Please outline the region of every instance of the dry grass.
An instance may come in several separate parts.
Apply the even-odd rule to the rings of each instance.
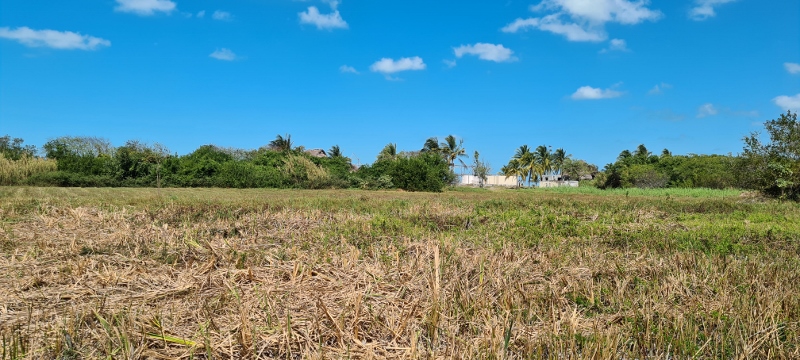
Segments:
[[[40,158],[23,157],[17,161],[5,158],[3,154],[0,154],[0,185],[11,185],[24,183],[27,178],[37,174],[56,171],[57,165],[56,160]]]
[[[450,192],[436,195],[394,192],[171,189],[49,189],[0,187],[0,311],[1,359],[37,358],[196,358],[554,358],[628,359],[701,358],[800,358],[800,205],[788,203],[712,199],[608,196],[505,191]]]

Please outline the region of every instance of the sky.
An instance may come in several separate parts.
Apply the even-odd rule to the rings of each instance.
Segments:
[[[472,0],[338,0],[83,0],[79,1],[1,0],[0,5],[0,135],[7,134],[38,146],[58,136],[98,136],[119,146],[130,140],[160,143],[183,156],[204,144],[247,149],[261,148],[278,135],[290,134],[295,145],[327,149],[336,144],[357,164],[371,163],[386,143],[396,143],[399,150],[418,151],[427,138],[453,135],[463,140],[468,155],[477,150],[497,173],[520,145],[548,145],[603,167],[623,151],[644,143],[655,154],[666,148],[676,154],[736,154],[743,149],[742,137],[763,129],[763,122],[800,106],[800,2],[793,0]]]

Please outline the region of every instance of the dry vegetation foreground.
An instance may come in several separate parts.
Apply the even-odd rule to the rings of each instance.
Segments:
[[[740,197],[638,196],[552,193],[537,191],[478,191],[425,194],[395,192],[168,189],[80,189],[0,187],[0,330],[2,359],[191,358],[199,359],[266,358],[316,359],[335,358],[538,358],[567,359],[800,358],[800,207],[797,203],[762,202]]]

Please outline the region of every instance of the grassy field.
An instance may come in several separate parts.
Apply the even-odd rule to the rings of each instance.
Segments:
[[[505,190],[461,190],[435,194],[397,192],[188,189],[89,189],[0,187],[0,359],[266,358],[317,359],[363,358],[700,359],[800,359],[800,204],[769,201],[733,191],[691,190],[601,192],[593,189]]]

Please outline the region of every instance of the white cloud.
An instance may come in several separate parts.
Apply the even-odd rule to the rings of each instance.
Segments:
[[[533,28],[565,36],[570,41],[583,42],[587,41],[592,42],[597,42],[604,41],[607,37],[603,29],[596,27],[583,27],[575,23],[563,23],[557,13],[540,18],[517,19],[500,30],[509,33],[515,33],[522,30],[526,30]]]
[[[724,4],[732,2],[737,0],[695,0],[695,6],[689,10],[689,18],[696,21],[701,21],[716,16],[715,7]]]
[[[153,15],[157,12],[169,13],[176,9],[176,3],[170,0],[116,0],[118,5],[115,9],[116,11],[133,13],[144,16],[148,16]]]
[[[486,43],[477,43],[473,45],[463,45],[453,49],[456,57],[460,58],[466,55],[474,55],[483,60],[498,62],[508,62],[517,60],[517,58],[512,56],[513,55],[513,51],[499,44],[498,45]]]
[[[792,96],[779,96],[773,99],[773,102],[778,106],[785,110],[792,110],[796,112],[800,111],[800,92],[796,95]]]
[[[370,70],[374,72],[379,72],[387,75],[390,74],[403,71],[416,70],[423,70],[427,67],[422,58],[417,56],[410,58],[402,58],[396,61],[389,58],[383,58],[371,65]]]
[[[457,61],[455,60],[444,59],[443,62],[446,66],[448,68],[452,68],[457,66]]]
[[[586,41],[597,42],[606,40],[605,24],[610,22],[631,25],[640,23],[644,21],[656,21],[662,17],[662,12],[648,8],[649,0],[544,0],[537,5],[531,6],[531,11],[537,12],[548,11],[553,13],[543,17],[519,18],[501,29],[504,32],[512,33],[533,28],[565,36],[569,41]]]
[[[625,40],[621,39],[611,39],[609,45],[609,47],[604,49],[599,52],[604,53],[615,51],[628,52],[631,50],[627,47],[627,44]]]
[[[717,115],[719,112],[717,108],[712,104],[711,103],[707,103],[702,105],[698,108],[698,112],[696,116],[698,118],[703,118]]]
[[[672,85],[666,83],[663,83],[656,85],[647,93],[650,95],[658,95],[662,94],[664,90],[671,89]]]
[[[212,15],[213,20],[228,21],[232,20],[233,16],[232,17],[231,13],[219,10],[216,10]]]
[[[612,89],[604,89],[594,88],[590,86],[583,86],[570,96],[574,100],[592,100],[603,99],[616,98],[621,96],[623,93]]]
[[[792,74],[800,74],[800,64],[796,63],[792,63],[786,62],[788,63],[784,63],[784,66],[789,73]]]
[[[232,61],[237,59],[238,57],[236,54],[229,49],[225,48],[220,48],[222,49],[218,49],[209,55],[211,57],[215,59],[226,61]]]
[[[338,2],[330,2],[334,12],[329,14],[321,14],[316,6],[309,6],[307,11],[299,13],[300,23],[303,24],[314,24],[319,30],[323,29],[330,30],[340,28],[348,28],[348,24],[344,21],[339,12],[334,5],[338,5]]]
[[[0,30],[0,38],[4,38],[17,41],[26,46],[31,47],[47,47],[57,49],[65,49],[94,50],[99,47],[110,46],[111,42],[104,39],[68,31],[42,30],[34,30],[27,27],[23,27],[12,29],[3,26]]]
[[[359,74],[359,72],[353,67],[345,65],[342,65],[339,69],[341,73],[348,73]]]
[[[568,15],[573,19],[577,21],[587,21],[592,23],[601,24],[608,22],[614,22],[624,24],[637,24],[647,20],[653,21],[661,18],[662,14],[660,11],[647,8],[650,0],[544,0],[539,4],[531,7],[531,11],[538,11],[551,10]]]
[[[203,11],[199,11],[196,15],[198,18],[202,18],[204,17],[206,12],[204,11],[206,10],[201,10]]]
[[[521,30],[527,30],[530,28],[537,28],[539,24],[539,18],[526,18],[528,19],[517,18],[515,21],[507,25],[501,29],[502,32],[511,33],[515,33]]]

